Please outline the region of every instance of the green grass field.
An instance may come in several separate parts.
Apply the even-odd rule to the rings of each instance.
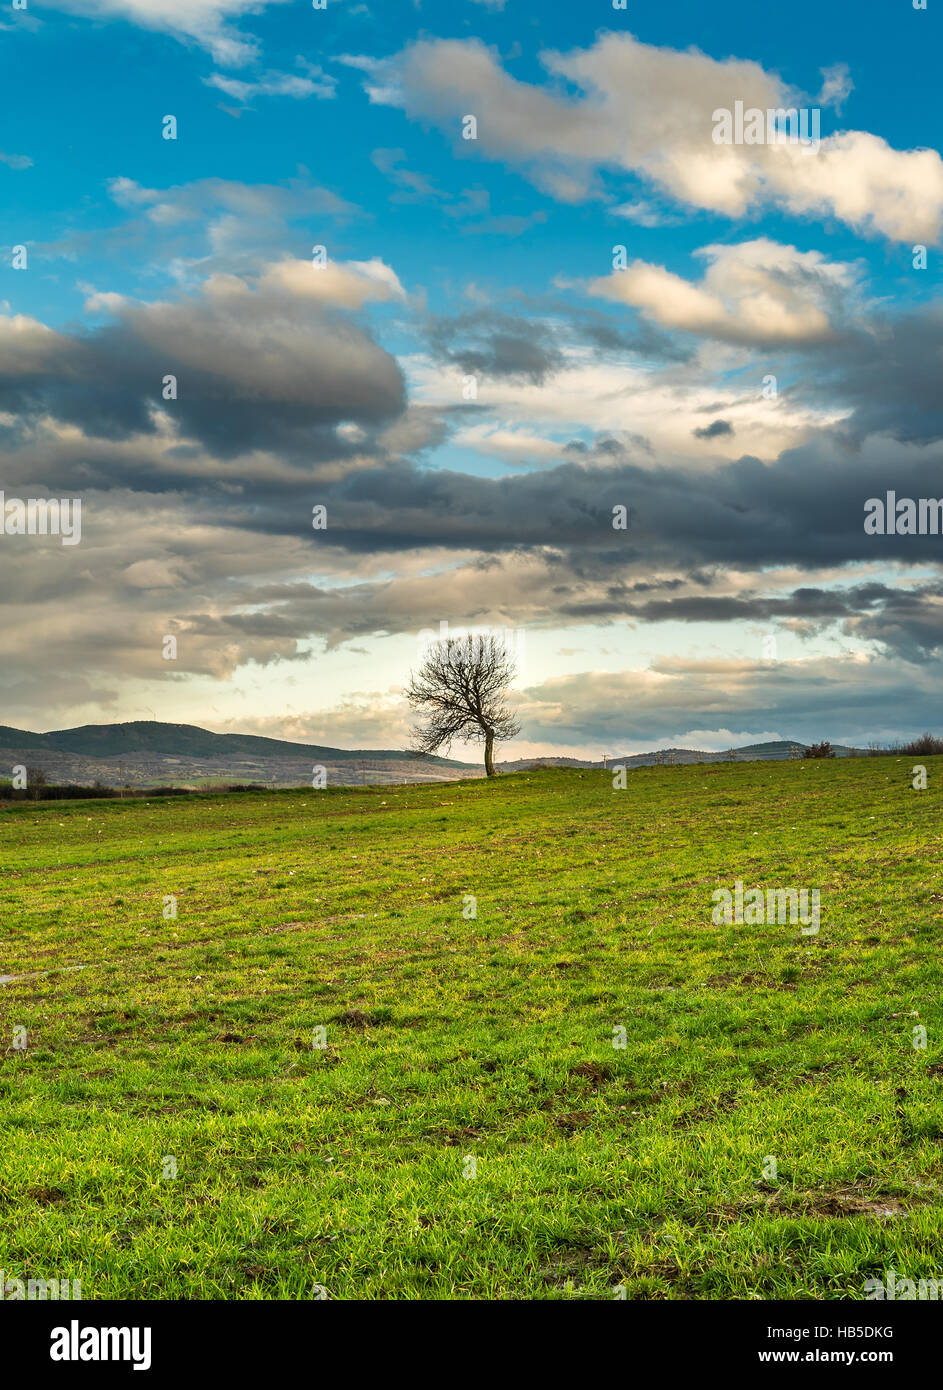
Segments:
[[[9,1277],[81,1278],[83,1298],[308,1299],[318,1285],[332,1298],[598,1298],[679,1299],[860,1298],[869,1276],[932,1277],[943,1272],[942,759],[928,759],[929,791],[911,789],[911,759],[652,768],[631,773],[622,792],[600,772],[544,771],[438,786],[102,802],[20,803],[0,809],[3,975],[41,975],[2,986],[0,1264]],[[740,879],[748,886],[820,888],[821,932],[804,937],[797,925],[714,925],[711,893]],[[177,896],[177,919],[163,917],[166,896]],[[462,916],[466,895],[477,898],[477,918]],[[914,1047],[916,1025],[927,1027],[927,1048]]]

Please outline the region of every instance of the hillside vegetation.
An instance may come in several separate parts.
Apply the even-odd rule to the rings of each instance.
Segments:
[[[20,977],[2,985],[0,1262],[9,1277],[81,1277],[83,1298],[310,1298],[318,1285],[331,1298],[612,1298],[620,1285],[630,1298],[860,1298],[869,1276],[931,1277],[943,1268],[942,758],[927,758],[929,790],[911,789],[911,758],[650,768],[629,774],[623,791],[605,773],[550,770],[443,785],[126,801],[18,804],[0,810],[2,975]],[[748,887],[820,889],[821,931],[805,936],[798,925],[714,924],[712,893],[739,880]]]
[[[414,760],[417,754],[401,750],[358,750],[306,744],[252,735],[212,733],[197,726],[150,721],[134,721],[120,724],[89,725],[45,733],[35,733],[0,725],[0,748],[16,751],[25,749],[99,757],[115,758],[138,754],[174,757],[178,759],[242,757],[269,758],[327,758],[333,761],[356,760],[365,757],[393,760]],[[450,759],[424,754],[424,759],[431,764],[459,768],[467,765]]]

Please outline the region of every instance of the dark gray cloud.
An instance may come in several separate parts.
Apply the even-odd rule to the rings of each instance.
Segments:
[[[427,335],[433,351],[438,359],[455,365],[468,374],[498,377],[541,384],[563,365],[563,355],[547,324],[487,309],[459,316],[432,318],[428,324]]]
[[[709,440],[719,437],[735,435],[734,426],[727,420],[717,419],[708,426],[695,428],[693,432],[695,437]]]
[[[747,457],[703,473],[627,459],[633,447],[607,437],[581,455],[586,461],[497,479],[423,468],[399,456],[350,466],[330,462],[317,474],[301,467],[276,469],[267,461],[242,460],[237,475],[203,455],[179,449],[156,470],[142,465],[139,447],[59,443],[57,449],[12,451],[7,458],[7,490],[39,474],[53,494],[96,485],[164,495],[171,508],[185,500],[188,522],[228,534],[281,537],[309,547],[312,566],[356,570],[362,559],[429,551],[480,555],[493,565],[531,553],[554,581],[536,611],[541,622],[631,619],[640,622],[796,621],[811,631],[831,624],[915,654],[936,649],[936,588],[925,580],[901,586],[864,582],[796,587],[788,594],[769,596],[761,573],[770,566],[818,570],[864,563],[938,566],[943,555],[943,536],[871,536],[864,533],[864,503],[893,487],[899,496],[932,497],[943,474],[943,448],[870,439],[854,454],[838,438],[825,436],[768,464]],[[291,618],[297,632],[404,630],[427,621],[421,606],[391,610],[378,602],[379,591],[346,591],[350,602],[314,602]],[[751,592],[730,591],[723,577],[730,568],[758,576]],[[311,533],[311,507],[316,502],[327,507],[328,529]],[[628,529],[613,529],[613,508],[626,508]],[[350,626],[354,600],[364,610]],[[316,611],[329,617],[306,629]]]
[[[591,308],[574,308],[568,304],[564,314],[576,339],[588,343],[598,349],[601,358],[630,353],[646,361],[668,364],[688,362],[694,357],[696,349],[694,345],[657,327],[634,311],[623,312],[616,316]]]
[[[566,348],[591,348],[599,360],[624,359],[627,354],[644,362],[679,363],[691,361],[696,348],[644,320],[636,311],[620,308],[619,314],[605,313],[592,306],[577,306],[559,296],[513,295],[514,313],[489,307],[458,315],[430,317],[424,330],[436,359],[453,364],[470,373],[540,384],[566,364]]]
[[[433,545],[501,550],[547,546],[587,555],[615,570],[626,564],[760,568],[773,564],[813,568],[856,562],[938,563],[943,553],[943,536],[871,536],[864,534],[864,503],[893,487],[901,497],[943,496],[943,448],[899,445],[890,440],[872,439],[852,454],[837,435],[823,437],[768,464],[747,456],[708,472],[631,462],[624,444],[605,438],[583,465],[568,463],[542,471],[494,479],[445,470],[426,471],[402,460],[344,475],[326,487],[335,520],[325,543],[352,549],[398,550]],[[613,531],[613,507],[626,506],[630,524],[625,532]]]
[[[940,385],[943,368],[943,304],[938,302],[903,313],[873,319],[869,331],[850,334],[825,349],[812,351],[798,388],[806,399],[825,401],[830,407],[849,407],[853,413],[844,428],[856,443],[873,434],[885,434],[903,442],[930,443],[943,439],[943,392]]]
[[[0,342],[0,409],[17,417],[7,432],[8,445],[17,442],[45,415],[75,426],[96,439],[115,441],[158,432],[154,409],[164,410],[183,435],[226,459],[253,449],[278,450],[317,459],[353,454],[353,442],[335,433],[339,424],[360,425],[357,450],[403,413],[406,404],[403,378],[396,360],[375,342],[366,328],[338,307],[233,280],[219,292],[184,298],[174,303],[117,306],[117,322],[83,334],[48,334],[25,359],[13,335]],[[176,377],[177,399],[162,399],[167,376]]]

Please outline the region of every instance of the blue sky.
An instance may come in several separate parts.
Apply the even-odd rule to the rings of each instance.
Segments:
[[[567,206],[539,193],[513,169],[465,149],[391,108],[376,109],[364,95],[361,74],[341,61],[347,54],[386,58],[420,35],[462,39],[474,36],[506,52],[519,51],[507,66],[522,81],[541,82],[540,50],[585,47],[600,29],[627,30],[647,44],[750,59],[812,95],[821,88],[821,68],[845,63],[854,83],[840,116],[827,112],[822,133],[845,127],[874,131],[898,149],[941,146],[937,53],[940,28],[934,12],[887,5],[883,23],[865,22],[858,5],[795,6],[786,17],[762,15],[753,3],[632,8],[631,20],[601,4],[593,6],[507,4],[501,10],[467,0],[417,5],[405,0],[372,5],[330,0],[323,13],[301,3],[273,4],[237,26],[257,41],[258,57],[242,65],[221,65],[201,46],[119,19],[81,18],[47,6],[11,15],[2,41],[6,104],[3,151],[33,159],[35,173],[1,169],[6,225],[43,244],[86,235],[79,260],[50,267],[17,288],[17,306],[62,323],[81,313],[83,296],[69,270],[106,275],[120,293],[152,288],[162,280],[159,257],[144,259],[134,244],[115,259],[103,234],[120,231],[128,219],[106,194],[111,180],[123,176],[155,189],[205,179],[286,186],[304,170],[359,211],[340,225],[293,218],[285,251],[305,255],[311,235],[328,226],[337,254],[366,259],[381,245],[404,279],[425,286],[433,308],[446,308],[479,256],[488,260],[485,278],[540,294],[565,264],[573,275],[599,273],[609,233],[627,228],[595,206]],[[472,186],[485,191],[501,216],[541,216],[524,238],[459,231],[482,245],[452,246],[455,223],[427,200],[389,202],[395,191],[371,160],[376,148],[402,148],[426,179],[457,201]],[[705,213],[666,207],[663,226],[631,228],[632,252],[657,255],[674,269],[689,270],[691,253],[709,240],[737,240],[743,226]],[[840,259],[866,255],[878,294],[917,294],[906,247],[864,242],[841,224],[807,220],[802,243]],[[303,62],[322,68],[337,94],[332,98],[255,96],[245,105],[206,83],[216,77],[252,83],[271,71],[304,78]],[[775,214],[750,218],[751,231],[781,239],[795,233],[796,219]],[[182,130],[177,142],[162,141],[160,120],[166,112],[176,113]],[[614,178],[613,193],[645,196],[644,181]]]
[[[409,737],[402,691],[423,628],[485,626],[526,634],[515,695],[524,729],[514,751],[593,752],[771,737],[890,738],[933,724],[941,669],[939,537],[865,537],[861,509],[876,492],[935,498],[940,474],[938,247],[943,213],[937,11],[908,5],[670,6],[328,0],[327,6],[233,0],[32,0],[0,21],[5,117],[0,139],[3,227],[0,284],[0,443],[6,495],[83,498],[84,539],[64,550],[53,537],[0,536],[0,565],[8,599],[3,723],[42,728],[151,716],[347,745],[390,746]],[[766,102],[821,110],[820,149],[719,148],[710,135],[715,107]],[[314,502],[328,506],[328,530],[312,535],[307,517]],[[614,504],[631,508],[627,533],[608,524]],[[160,399],[165,372],[179,378],[179,402]],[[174,664],[160,655],[167,632],[180,638]],[[311,268],[313,246],[327,247],[328,273]],[[477,117],[478,139],[460,138],[467,113]],[[13,269],[13,247],[28,248],[28,268]],[[177,118],[177,139],[161,138],[164,116]]]

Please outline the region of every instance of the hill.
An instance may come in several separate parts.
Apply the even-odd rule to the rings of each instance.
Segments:
[[[478,770],[456,760],[399,750],[349,749],[304,744],[251,735],[214,733],[196,726],[147,721],[96,725],[39,734],[0,725],[0,745],[7,768],[16,763],[40,768],[50,782],[86,786],[102,783],[107,786],[206,785],[223,783],[249,783],[279,787],[311,784],[314,766],[324,766],[329,786],[448,780],[453,777],[473,775]]]
[[[663,763],[688,764],[734,761],[742,762],[790,760],[801,755],[808,745],[792,740],[785,740],[740,746],[726,751],[680,748],[667,748],[636,754],[610,755],[604,760],[582,760],[573,758],[550,756],[504,762],[499,765],[501,770],[509,772],[525,770],[537,764],[546,766],[592,768],[624,766],[630,768],[653,766]],[[837,757],[866,756],[866,750],[840,745],[832,745]]]
[[[230,781],[284,787],[309,784],[313,765],[324,765],[330,786],[445,781],[484,774],[481,763],[387,749],[350,749],[299,743],[252,735],[214,733],[197,726],[149,721],[84,726],[46,733],[36,733],[0,725],[0,746],[7,764],[20,763],[41,767],[50,781],[88,786],[100,781],[107,785],[151,786],[170,783],[192,787]],[[606,766],[634,769],[662,763],[690,764],[728,761],[729,752],[675,748],[606,758]],[[805,746],[792,740],[743,746],[733,750],[735,761],[778,761],[800,755]],[[603,762],[550,755],[497,763],[501,773],[521,771],[538,765],[577,768],[603,768]],[[861,754],[863,750],[835,746],[839,758]]]
[[[298,758],[338,761],[374,758],[389,761],[416,760],[417,754],[399,750],[351,750],[319,745],[311,745],[251,735],[213,733],[197,726],[150,721],[135,721],[125,723],[84,726],[46,733],[34,733],[0,725],[0,748],[47,750],[89,756],[112,758],[138,754],[199,758],[247,756],[257,758]],[[454,760],[428,757],[430,764],[460,768],[467,765]]]

